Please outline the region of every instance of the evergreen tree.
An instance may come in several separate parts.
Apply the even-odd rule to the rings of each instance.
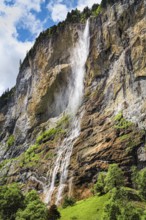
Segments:
[[[56,220],[61,218],[61,216],[58,210],[57,211],[57,207],[55,204],[51,206],[49,210],[49,211],[48,219],[46,220]]]
[[[107,192],[111,190],[115,187],[116,188],[118,188],[124,185],[124,178],[123,171],[119,168],[117,164],[111,164],[109,167],[108,172],[106,176],[105,183],[105,191]]]
[[[128,191],[123,187],[122,187],[118,189],[114,188],[112,191],[111,198],[106,204],[104,209],[103,220],[140,220],[141,218],[141,210],[140,210],[130,203],[129,200],[128,195]]]
[[[105,188],[104,190],[105,186],[105,182],[106,174],[105,172],[100,172],[98,176],[97,183],[94,185],[94,189],[95,193],[99,193],[101,195],[105,193]]]
[[[139,178],[138,181],[139,179],[138,184],[138,188],[142,197],[146,200],[146,168],[144,169],[142,169],[139,173]]]
[[[36,191],[34,189],[26,194],[25,201],[24,199],[25,208],[21,209],[19,209],[16,215],[16,220],[44,220],[48,220],[48,210],[46,206],[40,199]]]
[[[0,186],[0,213],[1,219],[10,220],[15,220],[16,213],[18,209],[23,207],[24,205],[24,197],[21,192],[21,191],[17,185],[15,184],[14,184],[10,186]]]

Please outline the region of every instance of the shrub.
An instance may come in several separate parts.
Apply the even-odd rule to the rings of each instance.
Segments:
[[[46,220],[56,220],[61,218],[61,216],[58,210],[57,211],[57,206],[56,205],[52,205],[49,210],[48,219]]]
[[[123,117],[123,113],[121,112],[119,112],[114,118],[115,124],[115,128],[120,129],[128,129],[131,125],[132,127],[133,123],[129,121],[128,121]]]
[[[101,5],[97,7],[96,10],[93,10],[92,13],[93,16],[98,16],[102,11]]]
[[[111,201],[109,202],[105,205],[103,217],[103,220],[116,220],[119,218],[117,218],[120,213],[120,211],[119,207],[115,202]]]
[[[104,187],[105,189],[105,183],[106,173],[102,172],[100,173],[99,173],[98,177],[97,182],[94,186],[94,192],[99,194],[100,195],[101,195],[105,193]]]
[[[25,197],[24,201],[24,205],[25,205],[23,209],[19,209],[16,215],[16,220],[27,220],[25,219],[32,220],[48,220],[48,210],[45,204],[42,202],[41,201],[36,191],[35,190],[31,190],[33,191],[28,192]]]
[[[34,190],[31,191],[24,196],[21,191],[17,184],[12,184],[8,186],[0,186],[0,220],[37,220],[48,220],[49,218],[49,213],[47,208],[45,204],[42,202],[41,201],[36,191]],[[54,220],[58,219],[56,218],[55,217]],[[52,218],[51,220],[53,220],[54,219]]]
[[[92,11],[96,11],[99,6],[99,4],[93,4],[91,11],[92,9]]]
[[[76,10],[72,10],[71,12],[68,12],[67,16],[66,21],[70,23],[75,23],[80,22],[81,15],[79,10],[78,9],[74,9]]]
[[[137,208],[129,202],[129,194],[126,188],[122,187],[119,189],[114,188],[112,191],[111,198],[106,204],[104,209],[103,220],[140,220],[141,218],[141,210]]]
[[[56,135],[60,133],[64,133],[64,130],[59,127],[55,127],[57,128],[52,128],[49,130],[45,131],[39,136],[38,137],[36,141],[37,144],[40,144],[47,141],[51,139],[54,139]]]
[[[0,186],[0,215],[2,219],[9,220],[15,220],[16,213],[18,209],[22,208],[24,205],[24,197],[19,188],[18,185],[14,184],[13,184],[9,186]]]
[[[70,120],[70,116],[69,115],[65,115],[57,122],[57,126],[55,127],[59,128],[60,128],[60,127],[65,129],[69,126]]]
[[[138,189],[139,175],[139,173],[136,166],[132,166],[131,171],[131,178],[132,184],[135,189]]]
[[[9,137],[7,141],[7,146],[10,147],[13,145],[14,145],[15,141],[15,139],[14,135],[13,135],[9,136]]]
[[[41,202],[42,201],[37,200],[35,201],[31,201],[31,202],[27,204],[26,208],[23,210],[19,210],[16,215],[16,220],[27,220],[25,219],[32,220],[48,220],[48,211],[46,205]]]
[[[132,167],[132,173],[131,175],[132,183],[134,187],[135,188],[139,190],[140,194],[143,198],[144,199],[146,200],[146,168],[143,169],[138,172],[137,168],[136,167]]]
[[[25,199],[25,204],[29,204],[31,202],[35,201],[39,201],[40,199],[37,192],[34,190],[32,190],[26,194]]]
[[[111,190],[115,187],[116,188],[118,188],[124,185],[124,178],[123,171],[119,168],[117,164],[111,164],[109,167],[106,177],[105,182],[105,191],[107,192]]]
[[[37,145],[33,145],[28,148],[22,155],[21,153],[20,159],[21,163],[20,166],[30,167],[35,166],[38,161],[39,161],[40,157],[40,155],[37,151],[37,150],[39,146],[36,144]]]
[[[64,201],[62,207],[65,208],[69,206],[73,206],[75,203],[76,202],[74,198],[70,197],[67,197],[67,195],[64,199]]]
[[[137,184],[138,182],[138,188],[142,197],[146,200],[146,168],[142,169],[139,173],[138,179]]]

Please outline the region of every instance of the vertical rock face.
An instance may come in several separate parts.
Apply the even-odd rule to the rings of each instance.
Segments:
[[[145,135],[146,121],[146,8],[146,4],[145,0],[139,1],[129,0],[131,1],[118,1],[96,17],[90,17],[90,51],[86,66],[84,99],[80,109],[83,113],[81,124],[81,131],[79,136],[75,142],[69,168],[69,174],[68,181],[70,184],[66,188],[66,192],[69,192],[77,197],[85,197],[90,194],[89,189],[96,180],[99,171],[107,169],[110,163],[119,163],[124,170],[127,177],[127,183],[130,182],[130,167],[135,164],[140,168],[146,165]],[[55,149],[61,142],[65,136],[68,129],[68,120],[62,120],[62,115],[69,101],[68,86],[72,78],[70,63],[70,51],[74,46],[78,38],[78,31],[85,26],[82,24],[67,24],[52,36],[44,34],[43,37],[37,40],[33,48],[27,55],[20,69],[14,94],[5,105],[0,108],[0,152],[1,160],[3,160],[0,171],[0,178],[1,184],[16,181],[25,184],[24,188],[27,190],[32,187],[42,192],[44,188],[49,182],[48,177],[49,169],[52,165],[55,157]],[[58,126],[57,121],[61,119],[60,128],[66,132],[59,132],[37,143],[37,147],[32,150],[38,160],[29,152],[30,157],[28,161],[25,151],[35,142],[39,134],[45,130]],[[8,139],[13,135],[14,143],[8,144]]]

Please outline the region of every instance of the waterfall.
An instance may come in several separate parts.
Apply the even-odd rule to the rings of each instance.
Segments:
[[[81,104],[82,98],[83,96],[84,86],[85,64],[88,56],[89,50],[89,20],[87,20],[86,25],[84,31],[80,31],[79,33],[79,37],[78,41],[75,46],[71,52],[70,59],[71,63],[72,75],[71,81],[69,87],[69,101],[67,109],[67,113],[70,114],[72,118],[70,128],[66,138],[64,140],[61,145],[62,146],[58,146],[57,153],[57,157],[54,163],[54,168],[51,175],[50,184],[48,192],[46,193],[45,202],[48,203],[52,200],[51,199],[52,195],[55,189],[55,181],[58,173],[60,173],[60,178],[58,190],[56,198],[56,204],[59,204],[60,200],[61,200],[63,191],[65,186],[68,175],[68,167],[70,163],[70,159],[75,139],[79,136],[80,132],[80,118],[83,116],[77,116],[77,112]]]
[[[70,95],[68,107],[69,111],[73,113],[75,115],[81,103],[83,95],[84,85],[85,66],[86,61],[88,56],[89,50],[89,20],[87,20],[86,25],[84,31],[79,33],[79,37],[78,41],[72,51],[70,59],[71,61],[71,65],[72,73],[73,79],[72,77],[73,82],[71,83],[75,84],[73,86],[73,89],[71,85],[70,91]]]

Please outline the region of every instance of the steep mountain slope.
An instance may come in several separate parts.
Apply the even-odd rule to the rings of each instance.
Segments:
[[[78,111],[78,114],[82,115],[80,133],[74,142],[73,150],[70,163],[68,175],[68,180],[65,186],[65,192],[80,198],[87,197],[90,193],[90,188],[96,180],[99,170],[107,170],[109,163],[118,163],[123,169],[127,178],[127,184],[130,184],[130,166],[137,165],[140,169],[146,165],[145,133],[146,119],[146,38],[146,2],[137,0],[123,1],[118,0],[115,4],[109,5],[97,16],[90,16],[90,44],[89,55],[86,64],[86,73],[84,81],[84,96],[81,106]],[[10,96],[8,101],[0,106],[0,158],[1,156],[0,181],[1,184],[8,183],[15,181],[21,183],[24,190],[35,188],[45,197],[46,187],[49,183],[50,173],[56,157],[56,149],[66,137],[70,128],[71,119],[65,112],[70,99],[69,92],[70,82],[73,82],[73,74],[71,68],[71,52],[78,41],[80,33],[85,27],[85,23],[66,23],[65,25],[58,27],[57,31],[51,34],[47,31],[42,34],[26,57],[22,65],[17,79],[16,88]],[[58,171],[55,184],[57,190],[59,179],[61,174]]]

